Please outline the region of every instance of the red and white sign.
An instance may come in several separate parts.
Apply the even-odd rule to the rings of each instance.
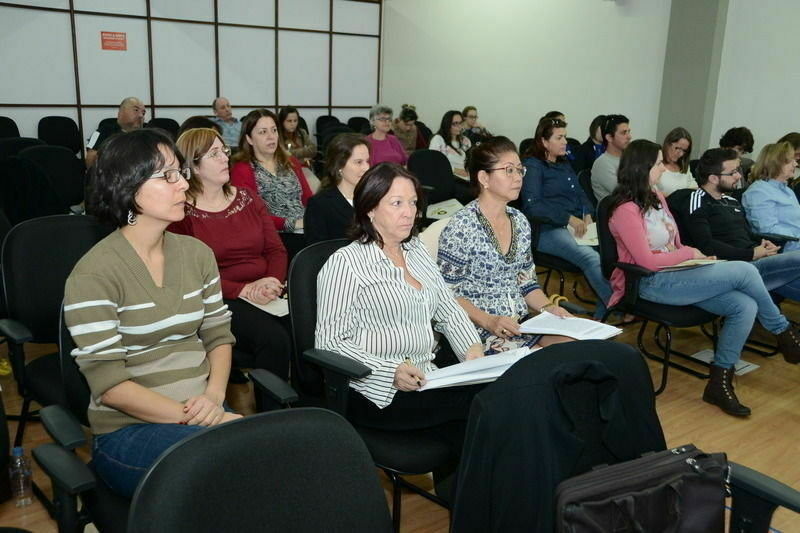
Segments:
[[[101,50],[112,50],[127,51],[127,40],[125,32],[113,32],[101,31]]]

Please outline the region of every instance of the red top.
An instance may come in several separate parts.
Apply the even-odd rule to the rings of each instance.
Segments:
[[[260,197],[256,183],[255,174],[252,166],[249,162],[243,161],[239,161],[232,166],[230,172],[230,182],[233,186],[248,188]],[[294,157],[290,157],[289,162],[301,186],[301,203],[306,206],[309,199],[313,194],[302,170],[302,165],[299,160]],[[280,229],[284,228],[285,218],[270,214],[275,227]]]
[[[630,201],[622,204],[616,208],[609,220],[609,229],[616,241],[618,261],[622,263],[632,263],[651,270],[656,271],[663,267],[673,266],[694,257],[694,248],[682,245],[677,231],[675,232],[673,245],[676,249],[670,252],[660,252],[651,250],[644,217],[638,205]],[[613,292],[608,305],[610,307],[620,301],[625,292],[625,274],[621,269],[615,268],[611,276],[610,281]],[[671,215],[664,197],[660,191],[655,191],[664,210]]]
[[[236,196],[228,208],[220,212],[212,212],[201,210],[186,203],[186,215],[182,221],[171,224],[167,231],[196,237],[210,247],[215,255],[222,280],[223,297],[227,299],[236,299],[246,284],[265,277],[274,277],[283,283],[287,272],[287,253],[272,221],[270,214],[261,198],[242,188],[238,188]]]

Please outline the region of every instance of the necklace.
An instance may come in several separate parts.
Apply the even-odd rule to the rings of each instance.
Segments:
[[[510,264],[514,261],[517,251],[516,229],[513,217],[509,217],[511,229],[511,244],[507,253],[503,254],[502,249],[489,220],[485,217],[481,211],[477,208],[476,213],[479,222],[489,237],[495,249],[506,264]]]

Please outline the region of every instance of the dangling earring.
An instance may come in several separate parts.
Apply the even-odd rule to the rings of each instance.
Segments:
[[[137,218],[135,213],[131,210],[129,210],[128,213],[127,217],[127,221],[128,225],[132,226],[136,224],[137,222]]]
[[[342,176],[342,169],[340,169],[337,171],[340,177]]]

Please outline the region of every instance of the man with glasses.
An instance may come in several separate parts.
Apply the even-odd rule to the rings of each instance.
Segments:
[[[598,203],[616,188],[618,181],[617,173],[622,153],[631,141],[631,131],[628,118],[623,115],[613,115],[607,115],[601,130],[605,152],[594,161],[591,172],[592,189]]]
[[[126,132],[142,128],[143,126],[146,109],[141,100],[135,97],[127,97],[120,103],[116,121],[110,120],[101,122],[97,129],[92,135],[87,143],[86,162],[87,168],[93,165],[97,157],[97,151],[102,144],[111,136],[121,131]]]
[[[227,98],[223,97],[217,97],[212,101],[212,106],[215,116],[210,119],[218,125],[219,125],[222,131],[222,137],[224,142],[227,146],[234,147],[238,146],[241,129],[241,123],[239,119],[233,116],[231,104]]]
[[[687,241],[703,253],[720,259],[752,262],[759,271],[767,289],[794,301],[800,301],[800,251],[787,252],[779,254],[780,248],[771,241],[753,233],[746,219],[743,207],[730,193],[735,190],[738,183],[742,178],[739,155],[734,149],[715,148],[706,151],[699,161],[696,174],[696,180],[700,188],[688,195],[688,205],[678,207],[684,212],[675,213],[686,220]]]

